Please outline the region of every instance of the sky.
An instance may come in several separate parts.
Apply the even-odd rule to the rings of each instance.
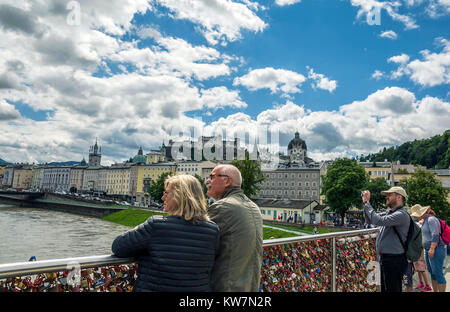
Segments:
[[[283,152],[296,132],[306,141],[309,157],[317,161],[368,154],[412,140],[432,137],[450,128],[450,0],[406,0],[388,1],[366,0],[138,0],[82,1],[42,0],[29,1],[0,0],[0,158],[10,162],[39,163],[88,159],[89,148],[97,140],[102,149],[102,164],[107,165],[129,159],[142,147],[145,153],[179,137],[220,134],[228,138],[247,133],[247,139],[254,133],[277,133],[276,142]],[[265,134],[261,134],[259,143],[263,146]]]

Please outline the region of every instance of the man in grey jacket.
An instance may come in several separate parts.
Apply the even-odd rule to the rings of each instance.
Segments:
[[[212,271],[211,286],[213,291],[254,292],[258,291],[260,282],[260,275],[262,260],[262,245],[263,241],[261,213],[257,205],[244,194],[241,188],[242,179],[240,171],[233,165],[219,165],[214,168],[206,182],[208,190],[207,195],[217,200],[207,208],[209,217],[219,226],[220,234],[220,241],[219,254],[216,258]]]
[[[370,204],[370,192],[365,190],[362,194],[362,199],[364,203],[364,211],[366,222],[381,227],[376,240],[376,252],[380,259],[381,287],[381,292],[402,292],[402,285],[403,275],[407,267],[407,261],[405,251],[402,244],[406,242],[409,227],[410,219],[409,215],[403,206],[405,204],[407,196],[406,191],[401,187],[395,186],[386,191],[381,192],[386,198],[386,205],[390,208],[386,214],[380,214],[376,212]],[[397,228],[398,236],[395,230]],[[399,240],[399,235],[402,241]]]

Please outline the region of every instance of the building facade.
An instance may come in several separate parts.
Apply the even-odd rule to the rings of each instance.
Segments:
[[[288,157],[280,157],[280,161],[278,168],[270,170],[263,170],[266,180],[260,184],[260,190],[256,195],[257,198],[267,198],[318,201],[320,203],[321,178],[326,172],[327,167],[325,162],[317,163],[307,156],[307,147],[305,141],[301,139],[297,131],[294,137],[288,144]]]
[[[119,197],[120,196],[127,196],[132,197],[131,178],[131,165],[121,164],[117,164],[107,168],[107,178],[106,189],[107,195]]]
[[[88,166],[84,171],[82,191],[85,192],[89,192],[96,191],[98,190],[99,178],[99,171],[101,167],[99,166]]]
[[[135,197],[137,202],[145,205],[149,199],[148,194],[146,196],[146,188],[150,185],[151,181],[156,181],[161,175],[165,173],[174,174],[177,172],[177,163],[173,162],[167,162],[163,163],[157,163],[142,165],[138,165],[136,169],[136,192]]]
[[[42,189],[45,191],[65,191],[65,192],[69,191],[70,179],[70,172],[71,166],[45,166],[44,171],[42,185]]]
[[[87,166],[75,166],[71,168],[70,173],[70,180],[69,191],[72,192],[80,192],[83,188],[84,173]]]
[[[277,199],[257,199],[252,201],[254,201],[260,209],[263,220],[296,223],[300,224],[305,223],[309,224],[315,221],[319,222],[324,219],[324,207],[320,205],[316,200],[299,200]]]
[[[279,198],[303,200],[315,200],[320,201],[321,177],[321,172],[320,168],[288,168],[265,171],[262,173],[267,177],[265,181],[261,183],[260,190],[257,194],[257,198]]]
[[[31,187],[31,183],[33,174],[33,168],[30,166],[23,166],[15,168],[14,173],[12,188],[15,188],[28,189]]]
[[[31,189],[40,191],[41,190],[43,189],[44,174],[45,168],[44,166],[36,166],[33,168],[33,172],[31,184]]]
[[[13,183],[14,170],[14,166],[12,165],[7,165],[4,169],[4,173],[3,180],[2,184],[7,187],[11,187]]]

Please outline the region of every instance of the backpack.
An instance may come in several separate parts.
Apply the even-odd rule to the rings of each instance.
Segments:
[[[444,220],[437,218],[439,220],[441,227],[441,231],[440,235],[442,239],[445,244],[449,244],[450,242],[450,228],[446,223]]]
[[[419,260],[422,254],[422,235],[421,228],[410,218],[410,222],[406,240],[406,242],[403,242],[396,228],[394,227],[395,232],[397,235],[405,251],[406,257],[409,261],[415,262]]]

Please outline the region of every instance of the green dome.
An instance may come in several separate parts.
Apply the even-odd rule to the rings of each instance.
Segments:
[[[143,155],[136,155],[133,159],[133,163],[143,163],[141,162],[146,163],[147,161],[147,157]]]
[[[133,163],[146,163],[147,161],[147,157],[143,155],[143,151],[141,146],[140,148],[137,155],[133,158]]]

